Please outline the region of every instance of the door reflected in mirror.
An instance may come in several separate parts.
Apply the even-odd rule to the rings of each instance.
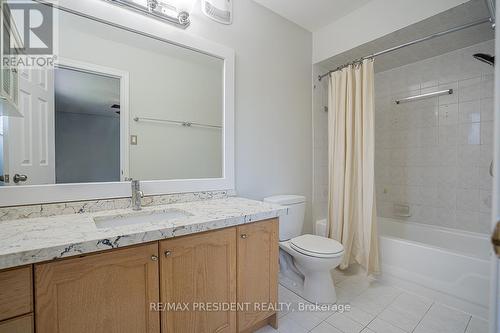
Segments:
[[[19,110],[23,117],[0,116],[0,182],[0,186],[110,182],[125,181],[129,179],[158,180],[223,178],[224,108],[224,60],[60,10],[59,15],[59,34],[58,63],[52,70],[19,68]]]

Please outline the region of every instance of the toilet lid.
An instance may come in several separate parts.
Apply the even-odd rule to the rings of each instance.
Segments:
[[[312,256],[321,257],[334,256],[344,251],[342,244],[335,240],[324,237],[312,235],[302,235],[291,240],[291,247],[301,253]]]

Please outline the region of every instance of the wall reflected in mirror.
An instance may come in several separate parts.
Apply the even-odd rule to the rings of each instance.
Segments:
[[[53,70],[29,69],[19,68],[19,110],[23,117],[0,117],[0,175],[4,176],[0,186],[108,182],[125,181],[130,179],[155,180],[223,178],[223,118],[224,60],[174,45],[60,10],[59,15],[59,37],[58,64]]]

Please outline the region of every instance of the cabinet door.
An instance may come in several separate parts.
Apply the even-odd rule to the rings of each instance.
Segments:
[[[33,314],[26,315],[2,322],[0,322],[0,333],[33,333]]]
[[[33,311],[33,304],[32,300],[33,296],[32,289],[33,282],[32,277],[32,270],[31,265],[27,267],[19,268],[0,272],[0,321],[29,313]]]
[[[189,304],[189,311],[179,308],[162,311],[162,333],[231,333],[236,332],[236,311],[212,311],[195,306],[236,302],[236,228],[231,228],[182,238],[164,241],[160,243],[161,263],[161,301],[166,306],[185,303]]]
[[[155,311],[150,311],[150,304],[159,302],[158,265],[158,245],[156,243],[111,252],[37,265],[35,267],[35,293],[36,297],[35,312],[36,333],[107,333],[111,332],[122,333],[135,333],[140,332],[159,333],[159,313]]]
[[[276,319],[274,310],[264,311],[260,304],[269,304],[274,306],[277,302],[279,250],[278,225],[278,220],[274,219],[266,221],[254,223],[238,227],[238,259],[237,271],[238,287],[238,303],[251,303],[247,311],[240,311],[238,314],[238,332],[245,332],[273,316],[272,320]],[[270,324],[276,325],[275,321]]]

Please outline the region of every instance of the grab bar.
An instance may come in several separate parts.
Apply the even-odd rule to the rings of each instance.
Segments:
[[[137,117],[136,117],[132,119],[136,122],[142,121],[159,122],[174,124],[179,125],[186,127],[198,127],[205,128],[218,129],[222,129],[222,126],[213,125],[198,123],[193,122],[189,122],[170,120],[153,118]]]
[[[414,96],[412,96],[400,99],[395,101],[395,103],[399,105],[399,104],[413,101],[422,99],[427,98],[445,95],[450,95],[454,93],[453,89],[449,89],[445,90],[422,94]]]

